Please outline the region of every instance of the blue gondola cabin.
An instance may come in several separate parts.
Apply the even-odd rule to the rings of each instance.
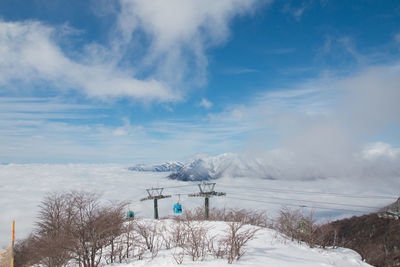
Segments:
[[[173,209],[174,213],[178,214],[182,213],[182,205],[178,203],[174,204],[174,205]]]
[[[134,212],[132,211],[128,211],[126,215],[126,218],[129,220],[133,220],[134,218]]]

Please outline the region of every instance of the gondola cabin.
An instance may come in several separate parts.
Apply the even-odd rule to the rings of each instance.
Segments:
[[[128,211],[126,215],[126,219],[129,220],[133,220],[135,215],[133,211]]]
[[[178,203],[174,204],[173,210],[175,214],[179,214],[182,213],[182,205]]]

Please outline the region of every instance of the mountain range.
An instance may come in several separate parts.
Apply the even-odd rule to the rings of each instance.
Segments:
[[[163,164],[153,165],[148,165],[140,164],[129,168],[129,170],[136,171],[170,172],[173,172],[167,176],[170,179],[185,181],[204,181],[217,179],[222,176],[239,177],[259,177],[269,179],[274,179],[273,174],[279,175],[277,170],[263,161],[256,158],[246,157],[244,155],[233,153],[225,153],[215,156],[205,156],[197,158],[188,163],[184,164],[177,162],[168,162]],[[269,172],[269,176],[265,174]]]
[[[134,171],[159,172],[170,172],[167,177],[170,179],[184,181],[202,181],[213,180],[223,177],[253,177],[272,180],[281,179],[312,180],[330,177],[361,177],[365,178],[384,177],[399,177],[400,173],[400,149],[395,149],[383,143],[378,142],[367,147],[363,150],[356,153],[348,154],[342,153],[338,154],[330,153],[329,156],[312,153],[299,152],[281,149],[262,154],[236,153],[225,153],[214,156],[199,156],[187,163],[175,162],[168,162],[161,164],[151,165],[139,164],[128,169]]]

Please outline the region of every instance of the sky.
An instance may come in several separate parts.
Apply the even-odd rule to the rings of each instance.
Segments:
[[[137,0],[52,0],[0,0],[0,163],[145,163],[175,160],[185,161],[199,154],[215,155],[227,152],[260,153],[284,148],[301,158],[305,153],[312,158],[343,159],[360,151],[367,151],[366,156],[376,154],[400,158],[400,23],[400,1],[360,1],[306,0],[302,1],[264,0],[168,0],[141,1]]]

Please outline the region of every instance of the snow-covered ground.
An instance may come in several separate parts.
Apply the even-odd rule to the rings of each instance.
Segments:
[[[198,192],[197,182],[184,182],[166,179],[168,173],[136,172],[128,170],[129,165],[105,164],[73,164],[59,165],[37,164],[9,164],[0,166],[0,247],[4,246],[10,241],[12,220],[16,220],[16,238],[23,238],[32,230],[40,202],[45,194],[53,191],[82,190],[101,193],[104,200],[124,200],[132,201],[130,208],[134,210],[138,216],[151,218],[153,212],[152,201],[139,202],[139,199],[146,196],[145,188],[156,187],[189,186],[165,189],[165,194],[172,194],[172,198],[159,200],[159,213],[161,217],[173,214],[172,206],[179,199],[175,194],[182,193],[184,194]],[[280,208],[285,204],[297,206],[304,205],[315,208],[317,218],[321,221],[361,214],[374,209],[367,207],[377,207],[389,204],[396,200],[400,183],[400,179],[396,178],[374,179],[367,179],[347,177],[334,177],[321,179],[303,180],[274,180],[262,179],[255,177],[241,178],[223,177],[214,181],[217,183],[215,190],[228,193],[226,197],[215,197],[210,200],[210,207],[225,207],[248,208],[266,210],[271,217],[275,216]],[[182,194],[181,200],[184,209],[202,206],[205,201],[201,198],[189,198]],[[347,194],[351,196],[368,196],[389,195],[394,197],[389,199],[372,197],[368,198],[354,198],[337,194]],[[319,192],[337,193],[323,195]],[[340,203],[345,205],[335,205],[327,203]],[[319,193],[304,193],[304,191]]]
[[[203,261],[192,261],[189,255],[184,256],[183,263],[179,266],[203,266],[207,267],[222,266],[247,266],[258,267],[264,266],[305,267],[338,266],[342,267],[359,266],[371,266],[361,260],[361,256],[354,251],[343,248],[331,249],[309,248],[306,244],[289,240],[274,230],[262,228],[256,234],[254,239],[249,241],[245,249],[248,252],[238,261],[234,261],[233,264],[228,264],[226,259],[215,259],[210,255]],[[144,255],[144,259],[140,260],[134,259],[129,263],[108,265],[116,267],[142,266],[151,267],[161,266],[165,267],[174,266],[178,266],[172,255],[174,248],[168,250],[164,249],[160,251],[156,257],[152,260],[149,253]],[[221,237],[225,235],[224,230],[228,228],[226,222],[207,222],[207,228],[211,229],[211,235]],[[254,226],[248,226],[245,228],[258,228]]]

